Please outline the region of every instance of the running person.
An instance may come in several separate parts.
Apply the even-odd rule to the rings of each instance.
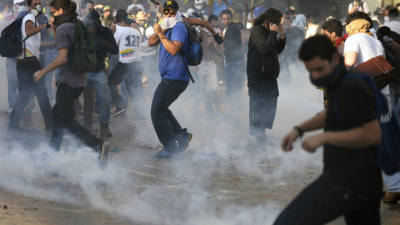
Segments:
[[[141,80],[142,68],[140,64],[140,60],[141,58],[139,50],[139,46],[142,41],[142,37],[139,31],[129,26],[131,22],[128,18],[128,15],[126,11],[122,9],[117,11],[116,20],[116,31],[114,35],[116,41],[119,47],[119,63],[111,72],[109,78],[109,84],[111,93],[112,101],[116,108],[114,115],[116,115],[126,111],[127,103],[122,98],[118,92],[117,86],[121,84],[124,80],[128,90],[129,96],[133,97],[134,88],[141,84]]]
[[[82,142],[100,154],[100,161],[108,155],[109,145],[102,140],[97,138],[77,122],[74,118],[75,114],[74,105],[74,101],[80,96],[84,89],[86,78],[84,73],[78,73],[73,71],[68,61],[68,53],[73,46],[74,40],[75,24],[78,19],[76,12],[76,3],[70,0],[53,0],[50,4],[50,8],[53,22],[52,26],[56,29],[56,43],[58,50],[58,56],[51,64],[34,74],[34,78],[37,82],[41,80],[43,76],[58,67],[62,67],[61,68],[57,81],[58,86],[56,96],[56,103],[53,108],[53,113],[55,121],[55,126],[52,137],[49,144],[58,152],[63,138],[65,128]]]

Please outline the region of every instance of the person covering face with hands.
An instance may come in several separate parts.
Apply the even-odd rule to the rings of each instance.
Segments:
[[[153,26],[155,34],[149,39],[149,45],[152,46],[160,42],[159,65],[160,74],[162,79],[155,92],[152,103],[151,112],[151,116],[154,128],[159,139],[163,145],[163,149],[154,156],[157,158],[169,158],[174,156],[187,149],[192,138],[192,134],[182,127],[169,109],[170,105],[175,102],[188,86],[190,79],[189,71],[186,65],[187,61],[184,55],[189,50],[189,41],[188,32],[186,26],[181,22],[182,18],[177,18],[179,7],[177,3],[172,0],[168,0],[163,7],[163,17],[161,22],[161,26],[157,23]]]
[[[43,82],[37,84],[33,79],[33,74],[42,68],[39,60],[40,54],[41,36],[40,32],[50,26],[48,24],[38,25],[37,20],[38,16],[42,13],[42,0],[28,0],[27,3],[29,13],[23,18],[21,27],[23,51],[18,59],[17,66],[18,87],[19,91],[16,101],[10,116],[8,128],[11,131],[17,131],[22,130],[18,124],[23,114],[25,107],[28,103],[32,92],[36,95],[42,113],[46,124],[46,129],[51,129],[53,125],[50,105],[45,86]]]

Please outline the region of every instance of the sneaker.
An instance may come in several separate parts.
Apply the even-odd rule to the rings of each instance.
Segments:
[[[383,202],[386,203],[394,203],[399,200],[400,200],[400,192],[386,192],[385,196],[383,198]]]
[[[153,156],[155,157],[153,158],[162,159],[167,158],[171,158],[177,153],[175,152],[169,151],[164,148]]]
[[[111,117],[115,117],[119,116],[124,113],[125,113],[127,109],[125,108],[120,108],[122,109],[117,109],[112,113]]]
[[[101,166],[104,167],[107,165],[109,152],[110,150],[110,144],[108,142],[104,142],[99,146],[98,150],[99,156],[99,161]]]
[[[109,128],[108,124],[101,124],[100,131],[100,137],[101,139],[105,138],[109,138],[112,137],[112,134]]]
[[[192,133],[187,132],[187,128],[183,129],[181,133],[179,134],[177,139],[178,143],[178,148],[180,152],[182,152],[186,150],[188,148],[191,141],[193,137]]]

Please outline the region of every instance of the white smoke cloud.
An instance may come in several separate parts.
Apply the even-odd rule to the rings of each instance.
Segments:
[[[277,115],[274,129],[266,132],[270,139],[271,145],[250,152],[245,150],[248,137],[248,98],[245,92],[236,99],[238,107],[235,111],[228,112],[218,121],[211,120],[199,108],[199,92],[187,90],[171,108],[182,125],[194,133],[194,140],[188,151],[176,159],[159,161],[151,158],[155,151],[131,148],[127,145],[123,147],[124,151],[112,154],[109,164],[104,170],[99,167],[97,155],[88,148],[80,147],[71,138],[65,138],[65,148],[59,152],[54,152],[49,149],[46,138],[35,141],[39,144],[31,149],[14,141],[10,142],[5,133],[0,133],[0,187],[21,194],[38,198],[76,204],[89,204],[99,209],[118,214],[139,223],[185,225],[210,224],[214,225],[271,224],[284,206],[278,198],[270,197],[271,190],[276,192],[294,182],[290,176],[301,171],[309,169],[314,171],[321,166],[321,153],[311,155],[302,151],[298,143],[293,153],[283,154],[279,147],[282,136],[294,126],[322,109],[322,94],[308,83],[306,71],[301,67],[295,69],[297,73],[293,82],[281,84]],[[122,119],[121,126],[114,127],[114,133],[124,133],[123,138],[113,140],[129,139],[157,144],[156,138],[149,121],[143,123],[131,134],[125,132],[126,126],[133,126]],[[6,110],[6,76],[1,76],[2,93],[0,109]],[[1,122],[4,128],[7,118],[3,117]],[[148,113],[149,102],[142,110]],[[4,65],[0,69],[1,74],[5,74]],[[195,83],[189,89],[195,88]]]

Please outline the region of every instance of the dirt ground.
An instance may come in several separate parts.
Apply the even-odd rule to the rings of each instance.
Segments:
[[[271,224],[282,208],[288,203],[308,184],[320,175],[321,167],[321,155],[311,155],[301,152],[285,155],[279,151],[280,134],[274,136],[267,148],[243,151],[246,139],[241,134],[249,132],[241,130],[246,124],[239,124],[235,127],[223,121],[235,121],[243,116],[207,123],[197,114],[183,120],[185,124],[194,129],[195,139],[189,150],[176,159],[158,160],[151,157],[157,150],[157,140],[150,122],[136,121],[129,116],[113,119],[111,127],[114,137],[110,139],[113,151],[110,157],[109,166],[103,170],[96,165],[96,156],[76,147],[69,147],[70,138],[66,137],[64,141],[67,149],[77,149],[77,153],[71,150],[58,154],[44,151],[40,144],[48,141],[48,134],[43,134],[43,126],[41,116],[36,106],[32,120],[23,121],[23,127],[36,129],[16,141],[9,141],[15,138],[4,133],[9,115],[3,112],[0,116],[0,152],[2,156],[0,160],[0,225],[123,225],[127,224],[144,225],[159,225],[166,224],[187,225],[208,224],[212,225],[251,224]],[[400,209],[391,210],[384,204],[381,209],[383,225],[393,225],[400,224]],[[1,103],[6,103],[6,88],[2,88],[0,98]],[[340,218],[329,224],[334,225],[345,224]],[[16,151],[15,147],[23,145],[23,150]],[[5,104],[1,104],[0,110],[6,111]],[[5,75],[0,80],[5,84]],[[217,141],[208,138],[219,137]]]
[[[298,192],[319,175],[320,168],[300,168],[284,175],[280,178],[272,179],[267,183],[258,173],[244,172],[233,165],[240,160],[235,154],[231,155],[227,161],[219,159],[225,169],[217,170],[211,175],[207,177],[208,183],[199,184],[203,179],[197,180],[195,176],[203,177],[202,171],[197,171],[195,175],[192,171],[182,174],[176,174],[171,166],[177,162],[168,160],[164,161],[153,160],[151,156],[157,151],[148,147],[155,147],[136,143],[132,144],[125,137],[128,130],[134,130],[134,124],[116,132],[113,141],[119,143],[120,152],[113,152],[110,161],[122,164],[129,173],[129,179],[135,180],[135,186],[128,187],[130,193],[134,195],[142,192],[154,185],[162,187],[180,199],[181,193],[189,191],[194,187],[201,186],[207,193],[206,201],[212,202],[216,212],[232,205],[245,207],[262,205],[272,201],[279,203],[281,207],[288,203]],[[16,193],[11,190],[0,189],[0,225],[55,225],[86,225],[90,224],[103,225],[114,224],[118,225],[133,224],[164,224],[162,223],[140,223],[115,211],[102,210],[85,200],[72,204],[38,198],[28,193]],[[48,186],[50,190],[56,187],[62,187],[65,191],[85,195],[81,188],[69,183],[61,178],[49,176],[36,181],[42,185]],[[382,208],[382,215],[383,225],[391,225],[400,224],[400,209],[390,210],[385,204]],[[273,173],[280,166],[268,160],[259,160],[255,166],[261,168],[266,173]],[[109,193],[105,190],[106,199],[113,204],[117,205],[124,199],[116,193]],[[191,158],[194,153],[189,150],[178,160],[187,160],[197,166],[196,162]],[[336,225],[344,224],[341,218],[329,224]],[[130,165],[129,161],[135,162]],[[117,122],[113,127],[118,126]]]

